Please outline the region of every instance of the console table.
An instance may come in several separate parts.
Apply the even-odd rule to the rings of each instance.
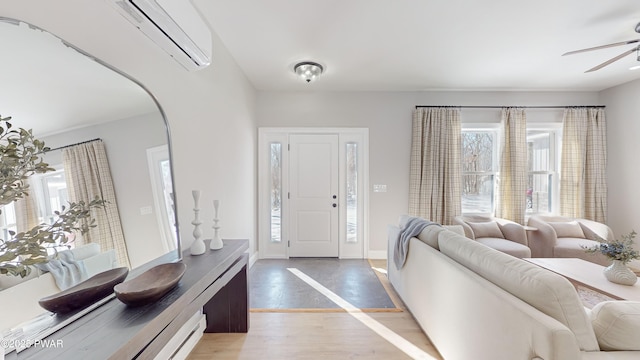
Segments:
[[[248,248],[248,240],[224,240],[223,249],[213,251],[209,250],[202,255],[191,256],[188,249],[184,251],[182,261],[186,266],[186,272],[177,286],[157,302],[139,307],[129,307],[115,298],[109,301],[46,338],[49,342],[62,346],[34,346],[24,350],[17,355],[15,351],[7,355],[5,359],[153,359],[177,332],[198,310],[203,309],[206,316],[207,326],[205,332],[247,332],[249,327],[248,282],[247,270],[248,256],[245,252]],[[131,271],[129,279],[135,277],[153,266],[170,261],[166,257],[162,257]]]
[[[544,268],[563,276],[575,285],[576,284],[584,286],[590,289],[608,296],[614,299],[640,301],[640,283],[637,283],[633,286],[621,285],[608,281],[603,274],[603,266],[582,259],[574,258],[525,258],[524,260]]]

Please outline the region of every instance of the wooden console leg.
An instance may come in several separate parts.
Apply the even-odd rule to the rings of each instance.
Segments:
[[[247,266],[245,265],[240,272],[233,277],[211,300],[204,305],[203,311],[206,315],[207,325],[205,332],[226,333],[244,333],[248,332],[249,326],[249,307]]]

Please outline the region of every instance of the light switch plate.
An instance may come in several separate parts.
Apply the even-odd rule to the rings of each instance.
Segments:
[[[373,186],[373,191],[376,192],[387,192],[387,185],[385,184],[376,184],[374,185]]]

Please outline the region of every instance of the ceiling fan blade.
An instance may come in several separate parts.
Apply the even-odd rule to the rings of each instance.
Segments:
[[[640,42],[640,39],[634,39],[636,40],[632,40],[615,43],[594,47],[583,49],[568,52],[563,54],[562,56],[575,54],[585,52],[602,49],[612,47],[626,45]]]
[[[619,60],[628,55],[638,50],[638,46],[621,54],[615,57],[610,59],[605,62],[594,67],[584,72],[586,73],[595,71],[600,69],[614,62]]]

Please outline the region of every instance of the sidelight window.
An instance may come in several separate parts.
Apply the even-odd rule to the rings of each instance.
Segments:
[[[357,143],[347,143],[346,146],[346,225],[346,241],[350,243],[356,243],[358,240],[358,168]]]
[[[281,224],[282,206],[282,143],[271,143],[270,146],[270,242],[279,243],[282,241],[281,236],[282,222]]]

